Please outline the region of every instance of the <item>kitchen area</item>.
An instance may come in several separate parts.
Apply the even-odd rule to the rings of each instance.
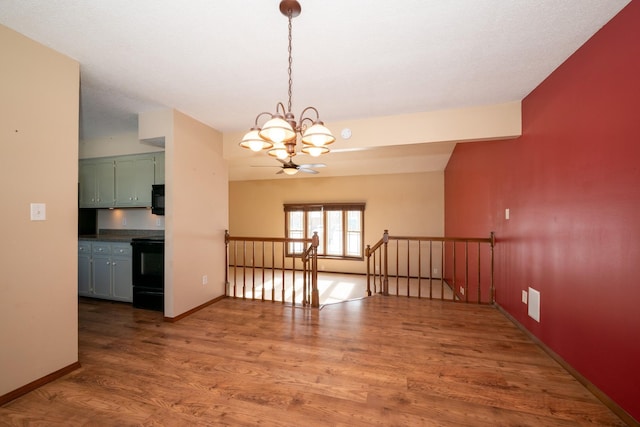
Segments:
[[[79,162],[78,233],[78,296],[96,298],[129,303],[135,308],[164,311],[164,249],[165,237],[164,198],[164,151],[82,159]]]

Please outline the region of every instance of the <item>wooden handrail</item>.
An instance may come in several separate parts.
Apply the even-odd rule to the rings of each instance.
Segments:
[[[426,236],[428,237],[404,236],[396,236],[390,235],[388,240],[415,240],[426,241],[449,242],[458,242],[481,243],[492,243],[492,238],[474,238],[454,237],[456,238],[448,237],[434,237]]]
[[[227,243],[230,241],[239,241],[252,242],[256,241],[263,242],[269,242],[292,243],[306,243],[311,244],[314,240],[311,238],[286,238],[264,237],[245,237],[231,236],[227,236]]]

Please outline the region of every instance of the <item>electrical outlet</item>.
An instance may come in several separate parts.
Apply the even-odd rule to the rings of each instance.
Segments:
[[[528,294],[526,290],[522,290],[522,303],[527,304],[528,296]]]
[[[161,219],[159,218],[157,218],[156,221],[156,226],[160,226],[162,225],[161,223]]]
[[[202,278],[202,284],[205,285],[208,283],[208,277],[207,275],[203,275]]]
[[[436,276],[438,275],[439,271],[439,269],[437,268],[433,268],[433,275]]]
[[[121,222],[123,226],[126,226],[127,224],[127,219],[124,217],[123,217]]]

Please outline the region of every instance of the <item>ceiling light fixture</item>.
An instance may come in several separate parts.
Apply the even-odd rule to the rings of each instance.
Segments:
[[[294,115],[291,111],[292,99],[292,19],[301,13],[301,7],[297,0],[282,0],[279,7],[281,13],[288,18],[288,102],[286,112],[283,102],[278,102],[275,113],[263,112],[256,117],[254,125],[244,136],[240,143],[241,147],[248,148],[255,152],[266,150],[269,155],[281,159],[294,156],[296,152],[297,140],[299,136],[303,144],[300,151],[315,157],[329,152],[328,145],[334,142],[335,138],[329,130],[320,119],[317,109],[311,106],[304,109],[301,114],[299,124],[297,123]],[[262,116],[270,117],[261,128],[258,124]],[[310,112],[315,113],[315,119],[304,115]]]

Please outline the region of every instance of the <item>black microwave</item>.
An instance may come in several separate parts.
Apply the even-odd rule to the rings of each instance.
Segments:
[[[165,184],[160,185],[152,185],[152,213],[156,215],[165,215]]]

